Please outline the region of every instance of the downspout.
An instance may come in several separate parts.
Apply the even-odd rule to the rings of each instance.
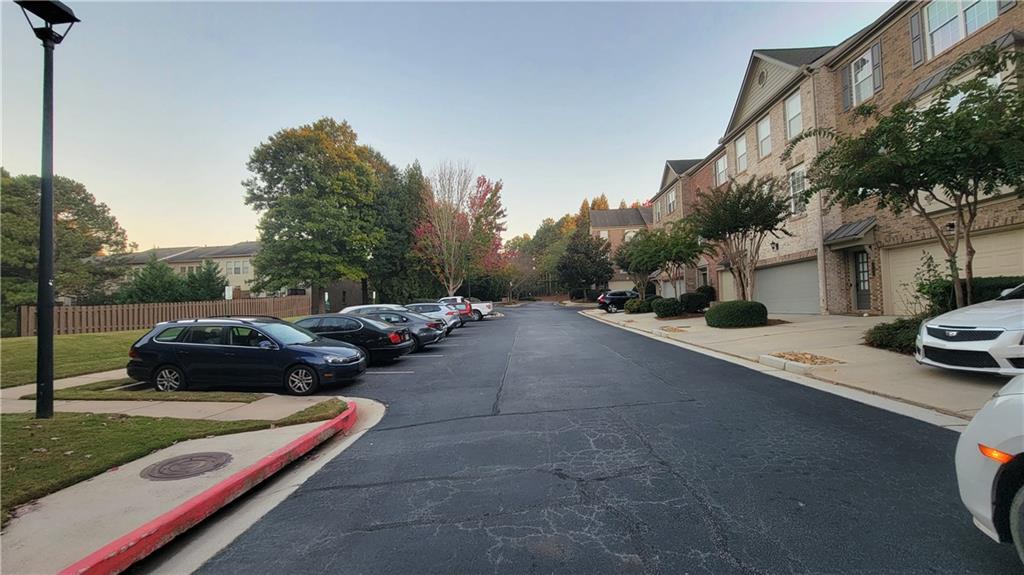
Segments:
[[[819,260],[818,271],[820,292],[819,301],[819,306],[822,311],[823,315],[829,315],[828,302],[828,289],[826,269],[826,255],[824,241],[824,204],[821,192],[818,196],[819,212],[818,222],[819,228],[817,237]],[[816,92],[815,79],[809,67],[805,65],[803,73],[811,82],[814,128],[819,128]],[[814,140],[814,148],[815,158],[820,152],[820,139],[815,135]]]

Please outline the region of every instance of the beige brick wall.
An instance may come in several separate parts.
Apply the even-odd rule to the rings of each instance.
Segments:
[[[828,73],[834,88],[830,105],[836,110],[835,123],[837,130],[853,134],[864,129],[865,123],[855,120],[852,111],[842,111],[841,75],[848,72],[849,64],[878,40],[881,47],[883,79],[881,90],[867,100],[884,111],[906,98],[920,82],[954,62],[962,55],[993,41],[1013,30],[1024,30],[1024,8],[1020,3],[951,48],[915,68],[911,60],[910,15],[924,6],[927,2],[911,2],[884,28],[859,42]],[[843,223],[853,222],[874,215],[878,221],[875,233],[875,242],[867,246],[871,262],[871,313],[882,313],[885,306],[881,255],[882,249],[935,239],[934,231],[923,217],[908,212],[898,216],[886,209],[879,209],[874,201],[838,210],[838,221],[830,221],[825,227],[826,234]],[[852,300],[852,254],[848,251],[830,252],[825,259],[828,290],[828,311],[835,313],[855,312]],[[1024,224],[1024,199],[1004,198],[988,202],[979,212],[974,230],[984,230]],[[953,220],[952,213],[938,214],[941,224]]]

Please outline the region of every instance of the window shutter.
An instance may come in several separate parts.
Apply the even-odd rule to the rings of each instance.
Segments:
[[[1002,14],[1004,12],[1010,9],[1016,4],[1016,0],[998,0],[998,13]]]
[[[924,62],[924,40],[922,32],[922,15],[920,10],[911,14],[910,19],[911,49],[912,47],[912,63],[915,68]]]
[[[882,89],[882,66],[880,41],[873,44],[871,48],[872,64],[873,70],[872,68],[873,89],[875,93]]]
[[[852,102],[852,84],[851,80],[852,64],[841,68],[842,108],[843,106],[843,111],[847,111],[851,108]]]

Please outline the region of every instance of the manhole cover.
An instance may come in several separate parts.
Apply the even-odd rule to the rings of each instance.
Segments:
[[[182,455],[161,461],[146,467],[140,474],[141,478],[157,481],[179,480],[193,477],[222,468],[230,462],[232,458],[231,454],[220,452],[206,452]]]

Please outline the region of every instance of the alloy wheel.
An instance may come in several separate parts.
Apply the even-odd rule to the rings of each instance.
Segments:
[[[155,379],[156,390],[160,391],[169,392],[181,390],[182,378],[180,371],[172,367],[166,367],[159,370]]]
[[[300,367],[292,370],[289,374],[287,383],[289,390],[297,394],[303,394],[307,393],[312,389],[314,382],[314,376],[308,368]]]

